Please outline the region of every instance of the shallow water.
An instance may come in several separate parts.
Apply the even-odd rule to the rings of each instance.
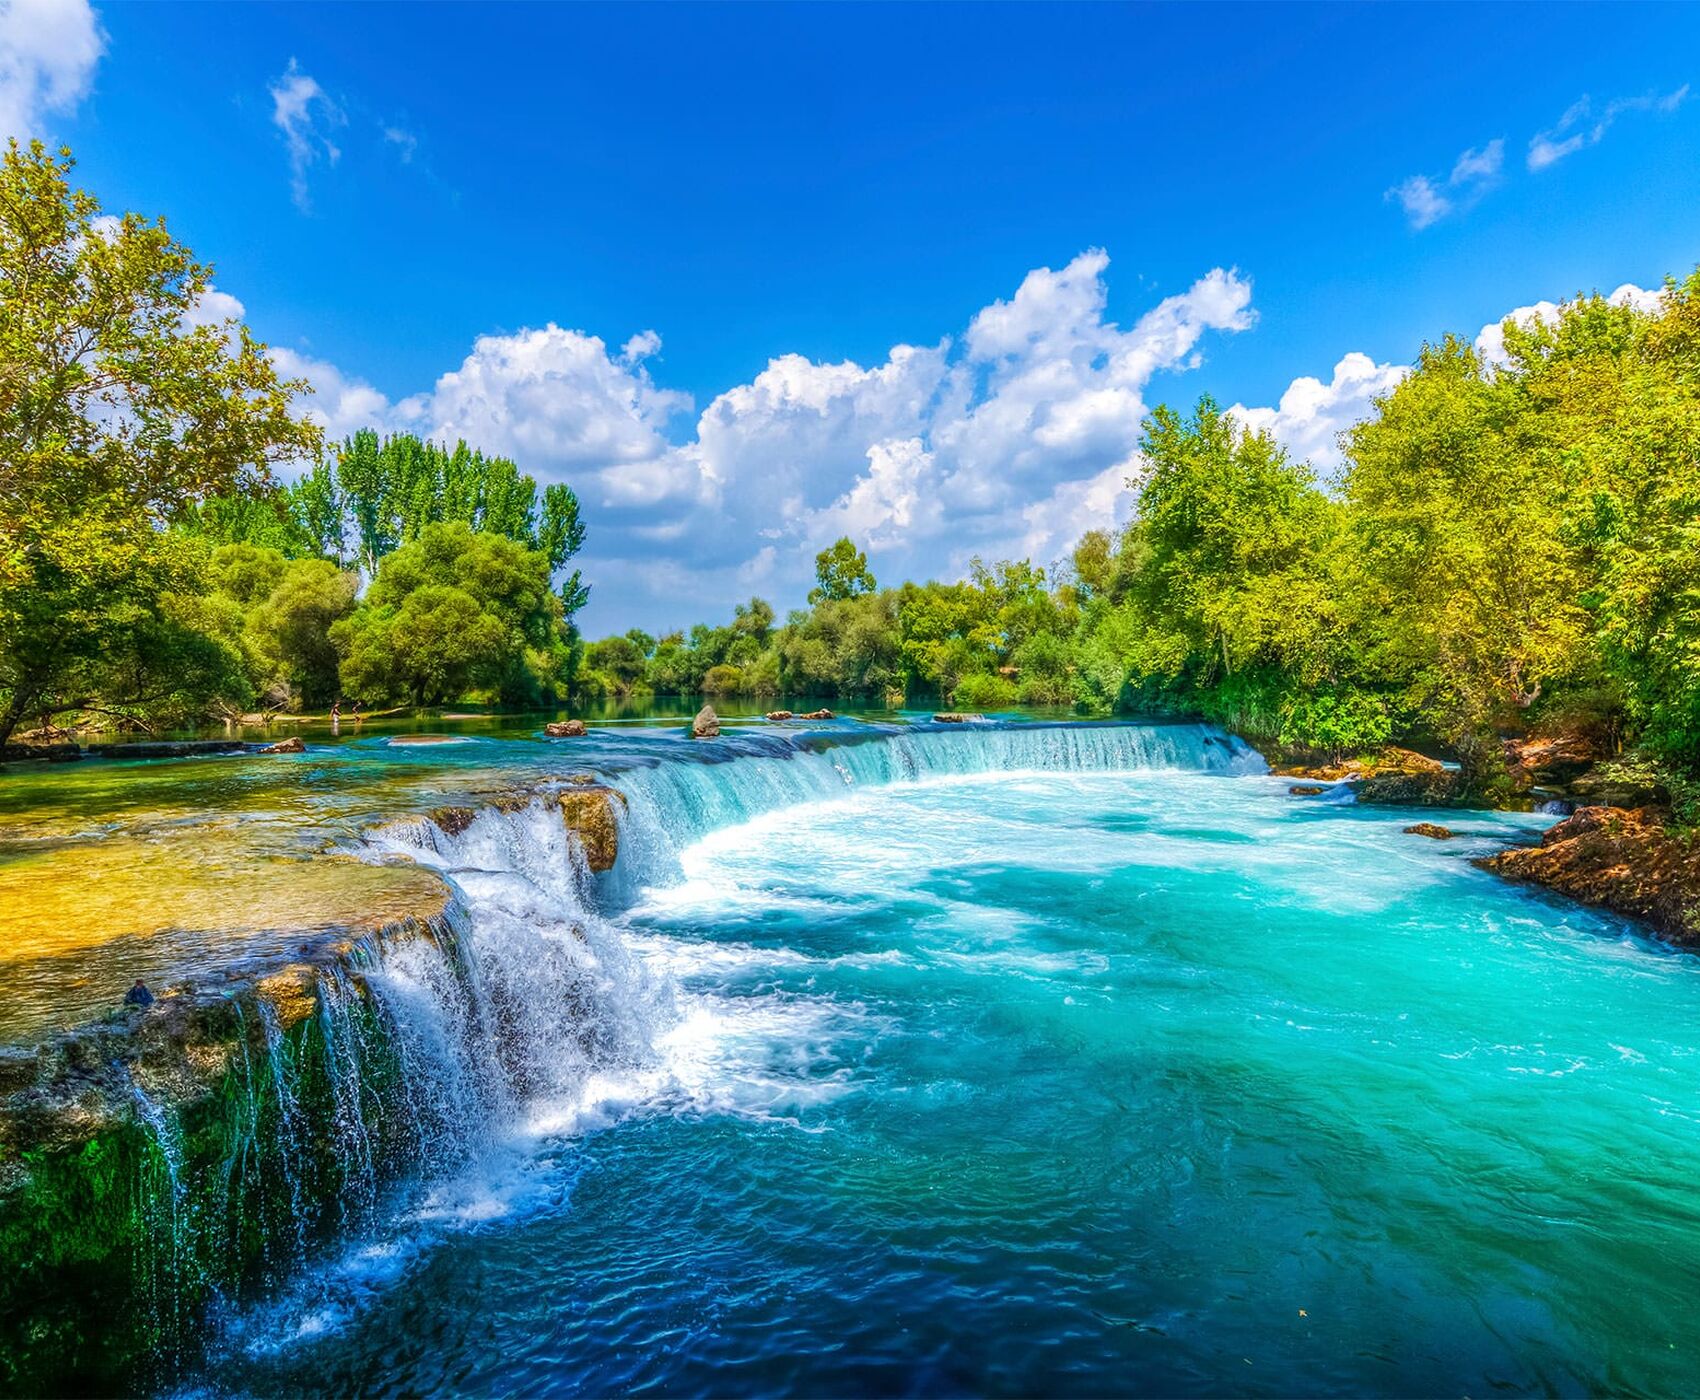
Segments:
[[[388,1222],[260,1308],[229,1319],[217,1362],[194,1384],[241,1392],[1188,1393],[1686,1392],[1697,1369],[1700,1263],[1700,964],[1642,941],[1627,926],[1494,879],[1468,860],[1542,826],[1541,818],[1451,813],[1452,843],[1402,835],[1414,814],[1295,799],[1225,746],[1125,729],[1009,744],[973,734],[707,767],[701,761],[629,765],[614,778],[632,799],[620,869],[592,892],[604,915],[583,944],[549,932],[590,895],[524,815],[491,820],[417,852],[457,882],[486,958],[569,945],[600,1041],[553,1040],[549,1003],[532,1008],[548,1046],[525,1098],[466,1170],[399,1196]],[[397,1006],[422,1004],[424,980],[395,967]]]

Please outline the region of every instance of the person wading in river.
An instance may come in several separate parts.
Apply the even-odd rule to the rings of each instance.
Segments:
[[[127,992],[124,999],[126,1005],[145,1009],[153,1004],[154,996],[145,985],[142,979],[138,978],[134,984]]]

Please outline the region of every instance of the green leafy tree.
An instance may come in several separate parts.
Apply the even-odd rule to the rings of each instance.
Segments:
[[[816,587],[809,595],[809,602],[813,604],[825,601],[841,601],[875,591],[877,584],[867,564],[866,554],[856,548],[848,537],[843,537],[816,556]]]
[[[331,636],[343,657],[340,673],[344,692],[369,700],[401,699],[424,705],[487,694],[506,703],[530,703],[556,695],[566,679],[570,651],[560,601],[550,589],[548,558],[516,541],[453,521],[425,526],[417,538],[384,558],[359,613],[332,626]]]
[[[163,529],[186,518],[207,496],[265,487],[272,465],[313,452],[318,431],[292,411],[292,399],[306,386],[280,379],[264,349],[238,321],[206,324],[198,312],[212,275],[163,226],[133,213],[108,221],[94,196],[71,187],[71,156],[11,142],[0,162],[0,743],[24,717],[100,706],[140,719],[156,709],[194,707],[230,678],[236,657],[178,600],[196,593],[206,548]],[[170,656],[182,663],[168,680],[160,670]]]

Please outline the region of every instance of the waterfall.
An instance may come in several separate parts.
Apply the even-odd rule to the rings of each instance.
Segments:
[[[1242,741],[1210,726],[1195,724],[970,724],[852,733],[844,738],[812,736],[797,740],[744,737],[736,758],[720,762],[711,743],[692,747],[685,761],[668,761],[622,773],[613,780],[628,801],[621,818],[621,859],[608,886],[610,897],[624,902],[645,886],[670,881],[677,873],[677,850],[708,833],[777,809],[841,797],[852,789],[937,778],[993,773],[1182,770],[1231,775],[1267,772],[1263,759]]]
[[[677,879],[679,850],[717,828],[870,787],[986,773],[1178,769],[1230,775],[1265,771],[1260,758],[1239,741],[1200,724],[972,724],[857,728],[834,734],[756,730],[698,744],[664,740],[608,768],[620,849],[614,869],[595,875],[552,790],[494,803],[448,829],[428,818],[389,823],[364,835],[361,853],[376,861],[408,859],[439,872],[452,896],[442,917],[361,942],[311,973],[307,1006],[286,1029],[264,996],[235,999],[229,1068],[213,1127],[196,1107],[198,1157],[189,1162],[177,1113],[135,1088],[135,1118],[154,1147],[148,1225],[165,1241],[150,1278],[164,1287],[155,1315],[186,1322],[198,1306],[272,1290],[330,1238],[360,1240],[426,1203],[452,1215],[456,1189],[475,1197],[520,1145],[637,1111],[764,1112],[794,1088],[737,1059],[749,1033],[715,1029],[753,1009],[709,1006],[676,986],[672,969],[623,928],[618,915],[649,887]]]

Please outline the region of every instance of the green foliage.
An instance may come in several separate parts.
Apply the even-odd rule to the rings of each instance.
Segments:
[[[442,522],[425,525],[414,540],[384,557],[361,610],[330,627],[330,638],[344,658],[340,670],[343,691],[369,704],[388,699],[430,705],[487,695],[505,704],[528,704],[556,697],[568,681],[571,652],[560,601],[551,591],[548,557],[504,536],[473,531],[465,522]]]
[[[280,380],[265,350],[239,322],[196,324],[210,273],[157,222],[132,213],[107,221],[95,197],[70,186],[71,157],[11,142],[0,159],[0,553],[0,743],[26,717],[97,708],[150,724],[193,712],[225,685],[243,685],[239,654],[219,632],[217,610],[192,605],[208,559],[205,547],[163,528],[187,517],[209,495],[263,491],[271,465],[314,450],[318,431],[291,411],[291,399],[304,386]]]
[[[809,594],[809,603],[814,604],[830,601],[843,601],[874,591],[877,585],[868,567],[865,553],[857,549],[849,537],[842,537],[831,546],[816,556],[817,587]]]

